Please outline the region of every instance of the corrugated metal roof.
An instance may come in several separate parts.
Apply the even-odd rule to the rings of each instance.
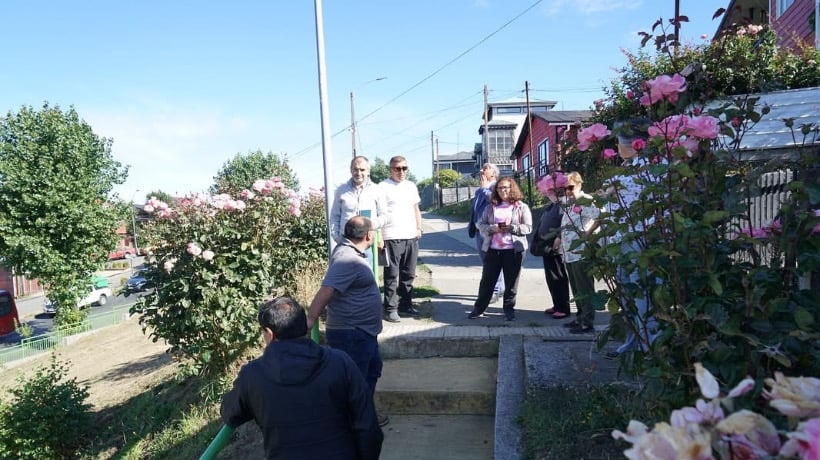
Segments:
[[[759,114],[763,106],[768,105],[771,109],[769,113],[761,116],[761,120],[747,131],[741,141],[739,148],[743,151],[762,151],[774,149],[793,149],[804,144],[803,135],[800,131],[803,124],[814,124],[814,130],[805,139],[805,145],[820,147],[820,134],[817,130],[820,126],[820,87],[800,89],[778,91],[767,93],[750,94],[749,97],[760,97],[754,108]],[[717,108],[728,100],[737,100],[736,96],[729,99],[710,103],[707,108]],[[793,128],[787,127],[784,119],[794,119]]]
[[[566,111],[557,111],[533,112],[533,115],[550,123],[574,123],[578,121],[585,121],[592,117],[592,111],[588,110],[568,110]]]

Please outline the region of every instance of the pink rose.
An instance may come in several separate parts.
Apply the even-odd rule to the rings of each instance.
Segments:
[[[666,100],[672,103],[677,102],[680,93],[686,90],[687,86],[684,77],[677,73],[671,77],[667,75],[661,75],[653,79],[646,81],[645,86],[649,89],[640,100],[641,104],[648,106],[661,101]]]
[[[686,133],[688,129],[689,117],[685,115],[671,115],[660,121],[653,123],[648,130],[649,137],[655,137],[660,136],[667,140],[676,140]]]
[[[204,261],[212,261],[215,255],[214,252],[213,252],[209,250],[204,250],[201,255]]]
[[[577,214],[581,214],[582,210],[583,209],[579,206],[575,206],[574,208],[573,206],[573,212],[575,212]]]
[[[148,213],[152,213],[154,212],[154,208],[152,205],[148,204],[146,204],[143,209],[144,209],[144,211]]]
[[[785,443],[780,451],[780,455],[787,458],[792,458],[798,453],[801,459],[816,459],[820,458],[820,418],[814,418],[799,424],[796,431],[787,434],[789,440]]]
[[[566,176],[560,172],[555,172],[546,175],[537,182],[536,186],[543,195],[547,195],[554,194],[555,188],[565,188],[568,183]]]
[[[633,139],[632,145],[631,143],[633,149],[637,151],[641,151],[642,150],[646,147],[646,143],[645,140],[639,138],[634,140]]]
[[[603,150],[603,158],[608,160],[617,156],[617,152],[613,149],[609,148]]]
[[[244,189],[240,194],[240,196],[246,199],[252,199],[256,197],[255,193],[250,190]]]
[[[168,273],[170,273],[173,269],[175,265],[176,259],[171,259],[167,261],[163,264],[163,266],[164,270]]]
[[[200,255],[202,253],[202,249],[195,243],[194,242],[190,242],[187,246],[187,252],[195,257]]]
[[[288,210],[290,213],[296,217],[298,217],[301,215],[301,211],[299,208],[292,206],[290,206]]]
[[[688,129],[688,134],[699,139],[716,139],[719,131],[718,119],[711,116],[705,115],[703,116],[697,116],[690,118],[687,125]]]
[[[578,146],[579,150],[584,151],[588,150],[592,142],[602,140],[612,133],[606,126],[600,123],[596,123],[580,130],[578,134]]]
[[[626,92],[626,97],[629,101],[630,100],[634,99],[634,94],[632,90],[630,89],[629,88]]]

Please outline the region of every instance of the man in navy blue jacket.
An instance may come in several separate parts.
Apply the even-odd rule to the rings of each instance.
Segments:
[[[476,245],[482,264],[487,253],[482,250],[484,237],[477,229],[476,223],[481,217],[489,204],[496,183],[499,177],[499,170],[497,166],[491,163],[485,163],[482,168],[479,175],[480,187],[475,193],[472,202],[470,221],[468,227],[468,233],[471,238],[476,238]],[[490,303],[494,303],[498,301],[504,290],[503,275],[501,273],[494,287],[492,297]]]
[[[262,356],[246,364],[240,371],[232,390],[224,396],[221,408],[222,419],[228,426],[235,427],[254,419],[262,432],[267,459],[319,459],[360,460],[378,459],[384,436],[378,424],[372,396],[368,385],[355,363],[345,352],[317,345],[305,336],[308,330],[305,311],[294,299],[280,297],[261,305],[258,317],[266,347]]]

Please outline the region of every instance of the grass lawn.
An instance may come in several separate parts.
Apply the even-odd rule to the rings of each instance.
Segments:
[[[622,441],[615,441],[610,434],[615,428],[624,432],[632,418],[648,424],[646,406],[634,389],[612,384],[606,385],[580,385],[572,387],[567,386],[530,390],[526,398],[518,421],[522,427],[525,459],[561,460],[572,459],[624,459],[623,453],[630,445]]]

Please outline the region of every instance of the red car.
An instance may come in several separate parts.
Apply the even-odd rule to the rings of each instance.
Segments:
[[[12,294],[5,290],[0,290],[0,335],[4,335],[15,331],[17,322],[19,323],[18,311]]]
[[[117,260],[125,258],[128,255],[136,255],[136,252],[134,248],[119,248],[109,254],[109,260]]]

